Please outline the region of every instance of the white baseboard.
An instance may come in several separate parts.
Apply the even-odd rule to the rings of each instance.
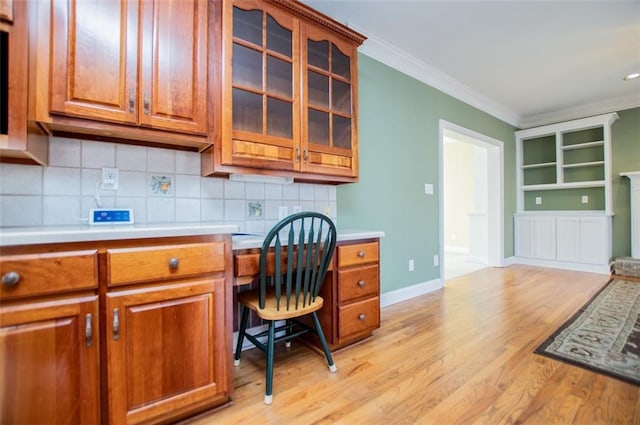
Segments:
[[[388,292],[382,293],[380,297],[380,304],[381,308],[400,302],[443,288],[442,282],[439,278],[430,281],[424,282],[407,287]]]
[[[537,266],[570,270],[588,272],[609,275],[611,272],[609,265],[601,265],[567,262],[556,261],[518,257],[512,257],[514,260],[514,264],[520,264]]]
[[[499,267],[507,267],[511,265],[516,264],[515,259],[517,257],[510,256],[512,257],[504,258],[501,262],[501,263]]]

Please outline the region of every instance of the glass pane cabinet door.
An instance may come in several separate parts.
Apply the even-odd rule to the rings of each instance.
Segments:
[[[306,43],[307,53],[306,75],[307,113],[307,138],[309,143],[330,148],[336,148],[348,150],[352,149],[351,131],[352,119],[352,93],[351,70],[351,58],[345,54],[331,41],[308,39]]]
[[[232,87],[232,125],[234,131],[257,133],[262,136],[271,136],[278,138],[292,139],[294,124],[294,85],[293,34],[292,30],[282,25],[267,11],[258,9],[254,10],[246,10],[233,6]]]

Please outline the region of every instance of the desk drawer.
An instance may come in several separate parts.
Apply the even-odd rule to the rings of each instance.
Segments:
[[[379,327],[380,320],[379,297],[375,297],[352,303],[338,308],[338,319],[339,323],[338,330],[339,339],[343,340],[361,333],[369,332]]]
[[[338,300],[341,305],[348,301],[369,296],[376,295],[379,293],[379,266],[376,264],[373,265],[338,271]]]
[[[3,283],[0,287],[0,299],[4,300],[83,289],[96,288],[98,284],[97,252],[93,250],[36,254],[10,255],[0,256],[0,273]]]
[[[368,243],[354,244],[339,246],[337,247],[338,257],[338,267],[340,268],[354,265],[378,262],[379,258],[379,246],[377,242],[372,242]]]
[[[149,281],[160,279],[175,278],[214,272],[223,272],[225,268],[225,242],[205,243],[133,248],[109,249],[107,253],[108,282],[110,286]]]

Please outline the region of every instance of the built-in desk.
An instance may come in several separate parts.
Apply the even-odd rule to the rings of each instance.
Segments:
[[[359,341],[372,335],[372,331],[380,327],[379,239],[384,236],[384,232],[339,231],[335,254],[320,294],[324,301],[324,307],[317,313],[331,351]],[[250,286],[259,272],[259,259],[263,238],[257,235],[239,235],[233,237],[234,284]],[[237,329],[237,310],[234,314]],[[252,323],[253,327],[260,323]]]

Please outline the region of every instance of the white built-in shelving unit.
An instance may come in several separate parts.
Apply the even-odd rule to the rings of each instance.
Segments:
[[[522,130],[516,131],[517,183],[517,212],[514,217],[515,251],[517,261],[522,263],[608,273],[612,248],[612,217],[611,126],[618,116],[615,112],[602,115]],[[574,189],[587,189],[602,188],[595,194],[602,197],[594,203],[603,207],[578,210],[572,209],[582,192]],[[551,195],[551,191],[560,198],[560,205],[553,208],[543,208],[531,202],[534,194],[536,202],[545,198],[544,193]]]

